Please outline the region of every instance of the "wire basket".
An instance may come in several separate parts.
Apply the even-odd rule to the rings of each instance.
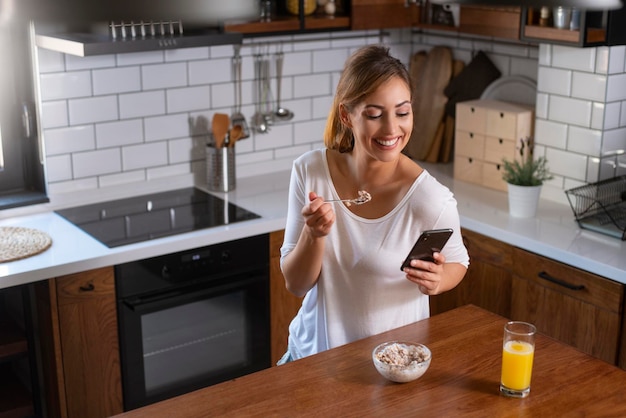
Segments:
[[[577,222],[581,228],[592,230],[626,240],[626,174],[587,185],[581,186],[565,191]]]

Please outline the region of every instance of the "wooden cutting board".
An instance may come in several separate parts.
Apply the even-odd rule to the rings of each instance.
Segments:
[[[450,81],[452,73],[452,51],[447,47],[438,46],[430,50],[424,59],[419,52],[411,58],[410,66],[415,66],[410,69],[411,76],[415,78],[413,96],[413,111],[414,125],[411,138],[404,151],[411,159],[424,160],[429,152],[443,118],[447,99],[443,91]]]

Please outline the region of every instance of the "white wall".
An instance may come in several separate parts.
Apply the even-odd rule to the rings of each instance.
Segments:
[[[486,38],[457,37],[442,33],[413,33],[409,30],[392,30],[381,36],[378,31],[272,37],[247,40],[243,48],[243,113],[250,119],[255,110],[253,54],[267,50],[272,54],[281,46],[285,55],[282,104],[296,113],[292,122],[274,125],[269,134],[254,134],[236,145],[237,174],[242,177],[289,169],[294,158],[309,149],[322,146],[321,137],[336,82],[345,60],[353,50],[367,43],[386,42],[395,56],[408,63],[411,53],[438,45],[448,45],[453,51],[454,57],[468,62],[478,50],[484,50],[504,75],[523,75],[538,82],[537,131],[538,152],[546,154],[556,178],[545,188],[544,197],[565,202],[564,189],[595,179],[592,160],[603,150],[626,148],[626,107],[623,112],[621,102],[626,99],[624,60],[624,47],[576,48],[511,44]],[[231,71],[232,45],[81,58],[40,49],[39,58],[42,106],[41,110],[49,195],[105,187],[193,173],[198,179],[204,176],[204,149],[206,128],[215,112],[231,113],[234,96]],[[583,115],[577,113],[581,108],[589,111]]]

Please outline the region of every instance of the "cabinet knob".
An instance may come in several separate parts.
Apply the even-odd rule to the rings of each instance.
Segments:
[[[545,271],[540,271],[542,272],[538,273],[538,277],[556,284],[571,290],[575,290],[577,291],[582,290],[586,287],[583,285],[578,285],[572,284],[560,279],[553,277]]]

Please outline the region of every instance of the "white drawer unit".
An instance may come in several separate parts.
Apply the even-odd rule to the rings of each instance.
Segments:
[[[495,189],[506,191],[506,184],[502,179],[502,173],[501,168],[503,159],[512,160],[518,158],[517,145],[521,140],[533,136],[534,120],[534,108],[525,105],[495,100],[472,100],[456,104],[454,178]]]

